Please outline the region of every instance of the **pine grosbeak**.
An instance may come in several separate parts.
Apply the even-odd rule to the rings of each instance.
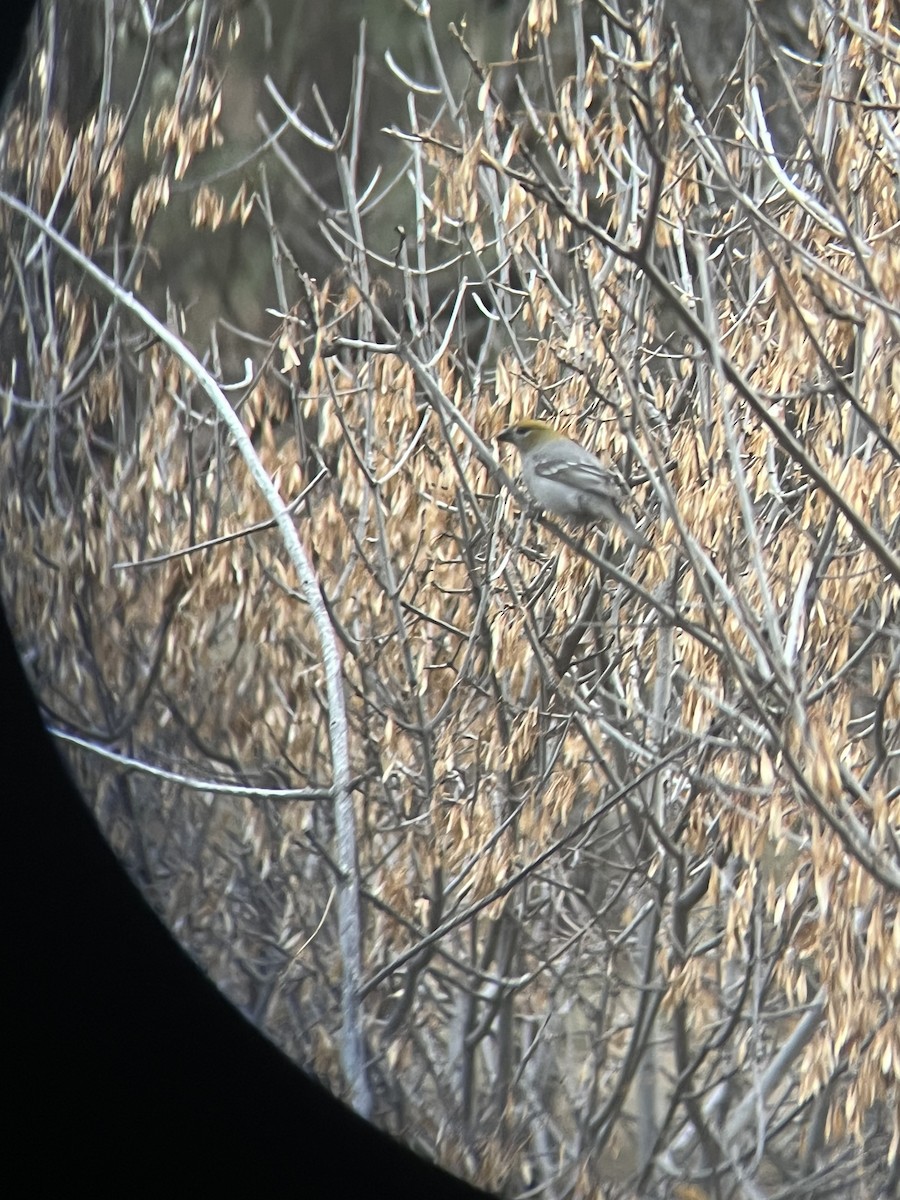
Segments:
[[[561,520],[582,524],[598,521],[610,521],[618,525],[635,544],[642,547],[648,544],[624,509],[628,495],[614,474],[602,465],[597,457],[543,421],[528,418],[503,430],[496,440],[512,444],[519,452],[523,483],[538,506]]]

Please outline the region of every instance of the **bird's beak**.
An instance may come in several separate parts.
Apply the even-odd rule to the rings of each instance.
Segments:
[[[499,432],[495,437],[496,442],[512,442],[512,427],[507,427]]]

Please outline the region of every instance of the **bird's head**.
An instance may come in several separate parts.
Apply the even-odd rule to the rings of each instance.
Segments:
[[[506,428],[496,435],[496,440],[502,442],[508,442],[521,452],[534,449],[549,442],[557,440],[561,436],[549,423],[536,419],[525,419]]]

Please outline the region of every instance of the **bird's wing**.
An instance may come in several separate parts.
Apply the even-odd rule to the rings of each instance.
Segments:
[[[615,476],[594,459],[586,460],[559,460],[555,461],[539,460],[534,464],[536,472],[549,481],[585,490],[614,502],[621,503],[625,494],[623,487]]]

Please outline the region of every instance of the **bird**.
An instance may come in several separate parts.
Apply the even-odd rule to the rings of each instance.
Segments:
[[[519,453],[523,483],[537,505],[561,520],[580,525],[601,521],[612,522],[620,528],[636,546],[645,547],[648,543],[624,509],[628,493],[616,477],[595,455],[542,420],[525,419],[502,430],[497,436],[497,441],[511,444]]]

